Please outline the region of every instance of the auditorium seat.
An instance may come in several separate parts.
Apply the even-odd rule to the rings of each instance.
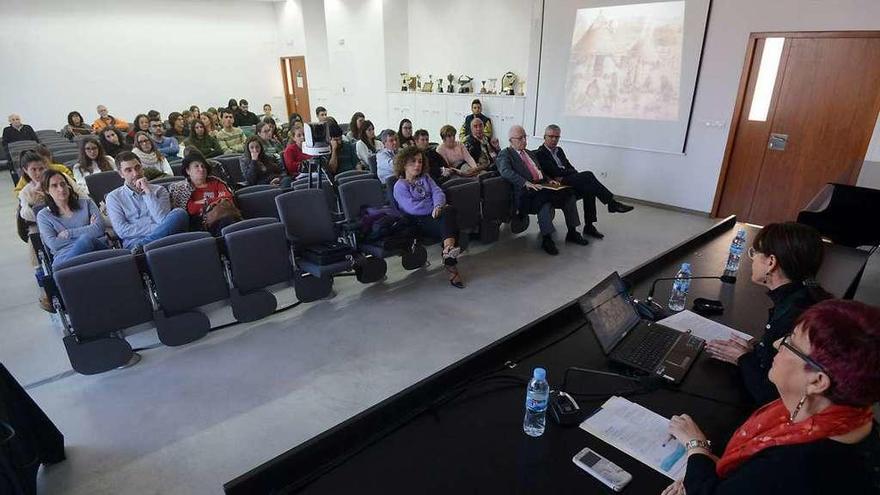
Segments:
[[[513,193],[510,183],[502,177],[496,175],[480,178],[482,202],[482,216],[480,228],[480,239],[484,244],[498,241],[500,225],[506,222],[511,222],[511,230],[517,233],[524,231],[528,226],[528,221],[513,222]]]
[[[133,255],[125,250],[105,250],[80,255],[59,263],[54,272],[54,279],[60,295],[62,307],[60,313],[65,327],[64,344],[73,369],[82,374],[96,374],[135,362],[138,358],[126,340],[122,337],[121,330],[151,321],[153,317],[151,305],[144,289],[142,278]]]
[[[235,223],[222,229],[222,236],[225,248],[225,253],[228,258],[232,285],[230,296],[233,313],[237,321],[254,321],[270,315],[277,309],[277,298],[266,288],[283,283],[292,283],[294,273],[284,227],[276,218],[253,218]]]
[[[161,185],[167,189],[170,184],[186,180],[186,178],[184,177],[174,175],[172,176],[166,176],[160,177],[150,180],[151,184]]]
[[[378,176],[377,162],[377,158],[376,155],[373,155],[368,158],[368,165],[367,163],[370,173],[374,176]]]
[[[69,161],[78,161],[79,155],[79,151],[75,148],[72,149],[66,149],[59,151],[49,150],[52,151],[53,162],[57,163],[63,163]]]
[[[367,179],[374,180],[377,178],[368,172],[364,171],[357,171],[360,173],[343,176],[336,176],[335,180],[337,187],[345,183],[358,180],[362,180]]]
[[[277,186],[264,185],[246,187],[236,191],[235,196],[236,203],[241,211],[244,218],[248,219],[252,218],[271,217],[279,219],[275,198],[279,195],[288,191]]]
[[[208,316],[200,310],[201,306],[227,299],[229,295],[228,288],[215,239],[207,232],[189,232],[172,235],[143,246],[151,281],[156,293],[158,308],[154,313],[159,339],[163,344],[171,346],[182,345],[196,340],[207,334],[211,326]]]
[[[56,136],[63,137],[58,131],[51,129],[42,129],[40,130],[36,130],[35,133],[41,141],[44,137],[49,137]]]
[[[467,248],[470,233],[479,232],[481,225],[481,186],[479,180],[472,178],[456,178],[448,181],[442,186],[449,204],[455,207],[457,214],[457,223],[460,233],[459,244],[463,249]]]
[[[209,162],[213,161],[212,165],[220,164],[232,183],[230,186],[244,184],[244,178],[240,163],[241,154],[223,154],[208,160]],[[219,175],[217,176],[223,178],[223,177]]]
[[[12,168],[16,170],[20,170],[21,166],[19,162],[20,156],[24,151],[32,149],[37,146],[38,142],[30,140],[25,140],[23,141],[17,141],[9,144],[8,149]]]
[[[84,178],[89,191],[89,195],[97,205],[104,201],[105,197],[108,193],[124,184],[123,178],[115,171],[106,171],[89,175]]]

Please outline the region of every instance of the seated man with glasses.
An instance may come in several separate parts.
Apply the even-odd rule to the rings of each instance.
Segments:
[[[853,301],[829,300],[817,304],[804,312],[791,333],[776,340],[772,345],[777,352],[769,372],[769,379],[780,397],[760,408],[736,430],[719,458],[713,451],[711,442],[688,414],[672,416],[668,430],[685,448],[687,464],[685,476],[663,491],[661,495],[732,494],[859,494],[878,493],[880,478],[877,468],[880,455],[880,439],[873,417],[872,405],[880,399],[880,374],[876,371],[880,358],[880,309]]]
[[[609,213],[624,213],[631,211],[634,207],[616,201],[613,194],[590,171],[579,171],[570,163],[562,149],[558,145],[561,134],[561,130],[559,126],[552,124],[546,127],[544,135],[544,143],[535,152],[539,165],[544,173],[555,180],[574,189],[577,193],[577,197],[583,199],[584,226],[583,235],[601,239],[605,237],[598,231],[594,225],[597,220],[596,207],[596,198],[607,206]]]

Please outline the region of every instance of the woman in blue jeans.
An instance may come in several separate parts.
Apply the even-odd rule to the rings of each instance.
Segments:
[[[457,258],[461,251],[457,245],[458,231],[455,208],[446,204],[445,194],[429,175],[424,164],[423,152],[413,145],[400,151],[394,159],[394,172],[399,178],[394,186],[393,193],[399,208],[404,214],[420,236],[441,239],[443,243],[443,257],[444,265],[449,275],[450,284],[457,288],[464,288],[464,284],[457,268]]]
[[[49,169],[43,175],[41,181],[42,188],[46,195],[46,206],[37,215],[37,223],[43,243],[53,256],[53,266],[74,256],[108,248],[103,220],[99,209],[90,198],[80,198],[62,173]]]

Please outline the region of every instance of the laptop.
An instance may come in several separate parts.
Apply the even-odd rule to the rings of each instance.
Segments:
[[[655,375],[679,385],[705,345],[704,339],[656,323],[643,320],[633,305],[625,284],[618,273],[614,272],[579,299],[578,303],[585,315],[605,355],[613,362],[646,373]]]

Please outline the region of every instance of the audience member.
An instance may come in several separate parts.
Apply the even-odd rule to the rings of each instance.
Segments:
[[[327,163],[327,171],[332,175],[355,169],[363,169],[359,163],[354,144],[344,141],[342,130],[336,121],[331,117],[326,118],[329,129],[331,153]]]
[[[193,122],[189,136],[184,142],[185,147],[194,147],[205,157],[210,158],[224,154],[220,146],[215,137],[209,133],[205,122],[197,120]],[[209,121],[207,125],[210,125],[210,119],[207,115],[203,115],[201,119]]]
[[[269,156],[266,153],[261,140],[258,136],[252,136],[247,139],[245,148],[246,152],[241,155],[240,162],[240,166],[247,185],[266,184],[276,184],[280,183],[282,172],[277,162]]]
[[[490,118],[482,114],[482,105],[480,99],[474,99],[471,104],[472,113],[466,117],[464,122],[459,131],[459,138],[463,143],[468,135],[469,136],[471,132],[471,119],[478,118],[484,123],[484,134],[491,140],[493,137],[493,126]]]
[[[180,112],[171,112],[168,117],[170,126],[166,136],[170,138],[174,138],[181,145],[189,135],[189,130],[187,129],[186,120]]]
[[[361,133],[360,130],[365,120],[365,115],[361,112],[355,112],[352,116],[349,125],[349,129],[343,137],[346,141],[354,143],[358,141],[360,138]]]
[[[260,121],[268,118],[274,120],[274,116],[272,113],[272,108],[270,104],[267,103],[263,105],[263,113],[260,117]]]
[[[210,131],[213,133],[222,128],[222,125],[219,111],[213,111],[209,108],[206,112],[210,119],[211,123],[211,127]]]
[[[580,222],[577,212],[575,194],[569,189],[557,189],[561,184],[545,176],[537,165],[537,160],[531,152],[525,149],[527,142],[526,134],[522,126],[516,125],[509,130],[509,146],[500,152],[496,163],[500,174],[512,184],[514,191],[514,201],[520,215],[537,214],[539,227],[542,240],[541,246],[547,254],[556,255],[558,251],[552,236],[555,231],[553,223],[554,208],[562,208],[568,231],[565,241],[584,246],[589,243],[576,229]]]
[[[87,191],[86,177],[96,173],[116,170],[115,159],[107,155],[101,145],[98,139],[92,136],[81,139],[79,150],[79,162],[73,166],[73,175],[78,185]]]
[[[284,164],[288,175],[292,178],[299,176],[302,163],[313,157],[307,154],[302,151],[302,145],[304,141],[304,131],[301,124],[293,127],[289,143],[283,152],[284,160]]]
[[[480,118],[476,117],[470,120],[471,132],[465,139],[464,145],[468,152],[477,164],[477,173],[487,170],[495,169],[495,161],[500,148],[497,138],[490,139],[484,133],[484,125]]]
[[[195,105],[193,105],[188,108],[193,119],[194,120],[199,120],[201,116],[201,112],[199,107]]]
[[[192,114],[189,110],[185,110],[180,114],[187,132],[188,133],[194,119]]]
[[[233,198],[233,194],[225,182],[218,178],[211,175],[212,171],[211,166],[207,159],[197,151],[193,151],[184,158],[182,163],[185,180],[172,183],[169,187],[172,207],[186,210],[190,218],[190,229],[203,229],[203,214],[208,205],[222,198]]]
[[[380,134],[380,138],[383,144],[383,148],[376,153],[377,171],[377,176],[384,185],[389,177],[396,176],[394,164],[394,159],[399,147],[397,133],[390,129],[386,129]]]
[[[120,152],[132,150],[132,146],[126,143],[122,132],[113,127],[106,127],[99,132],[101,145],[107,155],[112,157],[115,159]]]
[[[45,205],[45,195],[41,185],[42,175],[49,169],[46,160],[34,151],[26,151],[21,154],[20,160],[22,172],[21,180],[24,181],[24,185],[17,193],[19,201],[19,216],[24,220],[32,223],[36,221],[36,208]]]
[[[460,252],[457,242],[458,235],[457,214],[454,208],[447,204],[444,192],[427,173],[422,152],[417,147],[409,147],[401,151],[394,160],[394,173],[398,178],[393,187],[393,196],[399,208],[409,221],[409,225],[414,228],[419,236],[442,240],[443,246],[442,254],[444,266],[448,273],[450,284],[457,288],[465,288],[457,266],[457,258]]]
[[[706,349],[711,357],[737,365],[746,388],[757,404],[762,405],[778,398],[777,390],[768,379],[768,374],[777,351],[772,344],[778,339],[791,333],[797,320],[808,308],[821,301],[832,297],[816,283],[816,276],[822,264],[824,253],[824,244],[819,233],[811,227],[793,222],[768,224],[756,235],[748,252],[752,265],[752,282],[769,288],[768,295],[773,304],[761,341],[746,341],[738,338],[708,341]]]
[[[365,168],[369,162],[369,159],[376,154],[378,150],[382,148],[382,143],[376,139],[374,124],[370,120],[365,120],[362,125],[360,138],[358,140],[355,144],[356,153],[358,158]]]
[[[21,118],[18,114],[11,114],[8,118],[9,126],[3,129],[2,138],[2,145],[7,155],[9,155],[8,148],[9,144],[21,141],[32,141],[39,142],[38,137],[31,126],[22,123]]]
[[[152,109],[154,110],[149,110],[147,113],[148,120],[157,119],[161,122],[162,120],[161,115],[159,111]]]
[[[535,152],[540,168],[545,175],[562,184],[572,187],[576,193],[577,197],[583,199],[584,226],[583,235],[601,239],[605,236],[597,230],[594,224],[597,220],[596,207],[596,198],[607,206],[609,213],[624,213],[631,211],[634,207],[616,201],[613,194],[598,180],[592,172],[586,171],[580,172],[570,163],[562,149],[558,144],[561,133],[559,126],[552,124],[546,127],[544,134],[544,143]]]
[[[301,125],[305,124],[301,115],[297,113],[292,113],[289,118],[289,125],[292,129],[294,125],[298,123]]]
[[[122,152],[117,161],[119,174],[125,180],[123,185],[107,194],[106,199],[107,212],[114,230],[122,241],[124,248],[137,252],[141,251],[143,245],[166,236],[186,231],[189,219],[186,211],[178,208],[171,209],[169,190],[162,186],[150,183],[143,173],[142,165],[137,155],[131,152]],[[148,136],[142,136],[152,143]]]
[[[150,133],[150,118],[145,114],[139,114],[133,119],[133,124],[126,136],[126,142],[133,146],[135,143],[135,134],[138,132],[143,132]]]
[[[326,121],[327,117],[327,111],[325,107],[321,106],[320,106],[315,109],[317,119],[319,123],[323,123]]]
[[[103,217],[97,205],[87,196],[80,197],[64,174],[53,170],[47,170],[42,174],[41,185],[47,207],[40,210],[36,217],[41,239],[44,245],[53,257],[52,265],[56,266],[60,263],[75,256],[108,248]]]
[[[275,137],[274,133],[275,129],[274,125],[268,122],[260,122],[256,127],[256,133],[262,141],[265,153],[271,157],[277,162],[280,162],[281,154],[283,151],[284,147],[280,141]]]
[[[205,113],[200,116],[199,121],[204,125],[205,129],[208,134],[213,136],[216,130],[210,115],[211,114]]]
[[[67,125],[64,126],[62,130],[62,134],[65,138],[72,139],[78,135],[86,135],[93,134],[92,128],[84,122],[82,115],[77,111],[71,111],[67,117]]]
[[[234,122],[234,117],[233,112],[227,109],[222,114],[222,128],[215,131],[214,135],[224,153],[243,153],[245,150],[244,144],[246,137],[243,131],[239,128],[233,126]]]
[[[437,153],[444,158],[447,164],[445,171],[452,175],[469,176],[478,173],[478,167],[472,156],[468,152],[464,145],[456,140],[454,127],[445,124],[440,131],[442,141],[436,148]]]
[[[164,155],[159,151],[151,137],[146,132],[137,132],[135,136],[135,141],[136,145],[132,151],[138,158],[139,168],[143,168],[142,173],[148,181],[165,175],[173,175],[173,170]],[[119,160],[117,156],[117,167],[119,167]]]
[[[51,152],[44,144],[37,144],[30,150],[43,159],[45,165],[50,169],[55,170],[64,174],[70,179],[73,184],[74,180],[72,171],[66,166],[55,162]],[[14,189],[14,194],[18,195],[28,183],[29,180],[27,174],[22,174]],[[24,168],[24,162],[21,157],[19,161],[21,167]]]
[[[173,158],[177,156],[179,152],[179,144],[177,140],[173,138],[165,136],[165,128],[162,122],[158,117],[155,117],[150,120],[150,127],[151,137],[158,150],[167,158]]]
[[[398,141],[400,148],[404,148],[409,146],[414,145],[413,126],[411,120],[405,118],[400,121],[397,133]]]
[[[234,116],[235,124],[237,127],[244,126],[256,126],[260,121],[260,120],[255,113],[249,111],[249,105],[246,99],[240,99],[237,110]]]
[[[877,371],[880,353],[880,309],[852,301],[832,300],[819,303],[807,310],[798,320],[793,331],[771,342],[777,353],[769,370],[769,379],[780,398],[759,409],[735,431],[719,459],[712,453],[708,439],[691,417],[685,414],[672,416],[668,431],[686,448],[687,466],[683,478],[667,488],[663,495],[737,494],[758,493],[794,494],[803,493],[826,494],[860,494],[877,493],[877,455],[880,442],[872,408],[880,399],[880,375]]]
[[[113,127],[123,132],[128,131],[129,127],[128,123],[122,119],[117,118],[110,115],[106,106],[102,105],[98,105],[96,109],[99,116],[92,124],[93,130],[97,132],[108,126]]]
[[[415,137],[414,142],[416,147],[422,151],[425,163],[422,165],[428,168],[428,172],[431,177],[436,183],[441,184],[450,178],[450,173],[447,169],[447,164],[445,159],[437,153],[437,152],[430,144],[429,134],[427,130],[419,129],[414,134]]]

